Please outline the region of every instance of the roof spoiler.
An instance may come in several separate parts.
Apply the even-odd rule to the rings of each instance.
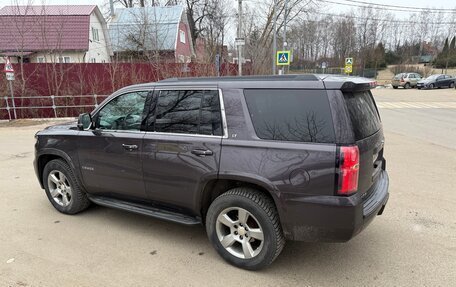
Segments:
[[[346,82],[342,85],[341,90],[344,92],[357,92],[366,91],[374,88],[377,86],[377,82],[376,81],[366,82],[353,82],[349,81],[347,82]]]

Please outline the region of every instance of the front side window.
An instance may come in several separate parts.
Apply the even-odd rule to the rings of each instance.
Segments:
[[[135,92],[124,94],[115,98],[103,107],[99,113],[97,119],[97,127],[101,129],[110,130],[140,130],[142,118],[145,102],[148,92],[144,91],[139,92]]]
[[[158,132],[209,135],[222,136],[222,124],[219,97],[218,91],[214,90],[168,90],[159,92],[157,102],[155,116],[156,114],[154,131]]]
[[[335,142],[335,137],[329,103],[327,96],[325,91],[318,90],[276,89],[246,89],[244,93],[251,119],[256,133],[259,138],[269,140],[287,141],[308,142],[331,143]]]

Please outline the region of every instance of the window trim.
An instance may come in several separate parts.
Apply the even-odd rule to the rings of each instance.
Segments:
[[[156,87],[154,91],[159,91],[157,92],[164,91],[174,90],[197,91],[203,90],[214,91],[218,91],[219,97],[220,108],[222,124],[222,133],[224,134],[220,136],[216,135],[191,134],[189,133],[172,133],[162,132],[150,131],[146,131],[147,134],[167,135],[174,136],[186,136],[195,137],[218,138],[228,138],[228,130],[227,126],[225,108],[223,98],[223,94],[222,89],[217,88],[205,87],[182,87],[184,86],[176,87],[167,86],[165,87]]]

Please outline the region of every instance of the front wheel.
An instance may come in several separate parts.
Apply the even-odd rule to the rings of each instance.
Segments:
[[[429,89],[434,89],[434,84],[429,84],[428,88],[429,86]]]
[[[455,87],[455,83],[450,83],[449,88],[454,88]]]
[[[257,270],[265,267],[272,263],[281,252],[284,246],[285,241],[281,227],[277,210],[272,199],[263,193],[253,189],[247,188],[234,188],[221,195],[215,199],[209,208],[206,218],[206,229],[209,239],[219,255],[232,265],[249,270]]]
[[[78,182],[72,170],[66,162],[60,159],[56,159],[47,163],[43,172],[43,181],[46,194],[49,200],[54,207],[56,209],[60,212],[67,214],[75,214],[84,210],[87,209],[90,204],[86,194]]]

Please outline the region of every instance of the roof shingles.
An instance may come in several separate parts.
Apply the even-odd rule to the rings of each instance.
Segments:
[[[25,6],[6,6],[0,10],[0,43],[0,51],[70,51],[88,50],[89,44],[90,15],[97,6],[79,5],[77,6],[42,6],[30,6],[26,8]]]

